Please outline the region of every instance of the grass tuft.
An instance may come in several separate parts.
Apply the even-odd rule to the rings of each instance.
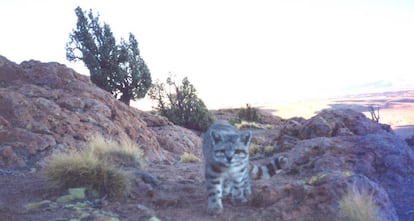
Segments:
[[[241,121],[238,123],[234,123],[234,126],[240,130],[243,129],[260,129],[269,130],[273,128],[273,126],[269,124],[263,124],[255,122]]]
[[[103,195],[107,195],[110,197],[123,197],[129,195],[131,188],[131,184],[128,173],[124,170],[122,166],[142,166],[144,161],[142,152],[133,142],[128,139],[124,139],[119,146],[115,141],[105,140],[102,136],[97,136],[92,139],[82,151],[76,151],[68,153],[59,153],[53,154],[44,170],[47,179],[52,186],[58,188],[89,187],[97,191]]]
[[[182,154],[180,158],[180,162],[183,163],[189,163],[196,162],[200,162],[200,159],[196,156],[193,154],[185,152],[185,153]]]
[[[260,145],[259,145],[255,143],[250,143],[249,150],[248,148],[249,152],[249,156],[253,156],[259,153],[261,149]]]
[[[383,219],[380,213],[380,208],[375,202],[374,198],[373,193],[369,192],[366,187],[359,187],[354,184],[348,188],[348,190],[339,202],[339,209],[340,207],[339,214],[343,221],[379,221],[383,220]]]
[[[274,150],[274,147],[270,145],[268,145],[264,147],[264,152],[266,155],[270,155],[273,154]]]
[[[99,158],[112,163],[119,166],[130,166],[142,168],[145,164],[143,152],[140,147],[129,138],[125,138],[121,140],[120,144],[119,144],[113,140],[106,139],[101,136],[96,136],[88,143],[89,151],[90,151]]]

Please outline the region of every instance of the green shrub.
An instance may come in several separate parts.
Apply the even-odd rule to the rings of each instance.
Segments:
[[[75,28],[69,36],[70,40],[66,45],[66,56],[69,61],[75,61],[82,60],[90,72],[90,80],[99,87],[109,92],[116,98],[128,105],[130,104],[130,100],[140,99],[144,97],[150,88],[152,81],[149,69],[140,54],[137,41],[134,35],[130,32],[128,40],[122,39],[120,43],[117,43],[109,25],[105,23],[102,25],[99,19],[99,15],[94,15],[92,10],[84,11],[78,6],[75,10],[78,20]]]
[[[228,122],[234,126],[238,127],[236,126],[242,123],[242,121],[238,118],[233,118],[228,121]]]
[[[261,120],[259,116],[256,108],[253,107],[252,108],[250,104],[246,104],[246,108],[241,108],[238,114],[239,119],[243,121],[254,122],[259,122],[260,124]]]
[[[111,197],[125,197],[131,192],[131,182],[129,178],[129,174],[122,167],[125,163],[142,166],[143,162],[143,158],[142,151],[137,147],[128,139],[123,140],[120,145],[113,141],[109,141],[99,136],[92,139],[82,151],[75,151],[68,153],[54,153],[49,160],[47,165],[44,170],[44,174],[52,187],[64,189],[78,187],[88,187],[97,191],[101,194]]]
[[[214,117],[207,109],[203,101],[197,97],[196,90],[186,77],[182,80],[181,84],[177,83],[170,77],[167,77],[166,83],[169,88],[166,88],[165,84],[157,82],[155,83],[149,92],[149,97],[157,102],[156,111],[161,115],[166,117],[175,124],[191,129],[205,131],[214,121]]]

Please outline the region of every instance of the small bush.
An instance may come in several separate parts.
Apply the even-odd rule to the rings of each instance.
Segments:
[[[253,143],[251,143],[249,147],[249,156],[253,156],[259,153],[260,151],[260,145]]]
[[[93,152],[94,155],[98,156],[98,158],[111,162],[113,164],[120,166],[129,166],[142,168],[145,164],[143,152],[140,147],[129,138],[125,138],[121,140],[120,144],[119,144],[113,140],[108,140],[100,136],[95,136],[88,144],[89,149],[88,150]]]
[[[261,120],[259,116],[256,108],[252,107],[251,106],[250,104],[246,104],[246,108],[241,108],[239,112],[238,116],[240,120],[244,120],[250,122],[259,122],[260,124]]]
[[[384,220],[380,213],[380,208],[376,204],[374,200],[373,194],[368,191],[366,187],[359,187],[355,185],[355,184],[349,187],[347,192],[342,198],[339,203],[339,209],[340,207],[339,213],[341,220],[346,221],[379,221]]]
[[[270,145],[268,145],[264,147],[264,151],[265,155],[269,155],[273,154],[274,150],[274,147]]]
[[[180,160],[181,163],[189,163],[194,162],[198,162],[201,160],[198,157],[193,154],[185,152],[185,153],[181,155]]]
[[[111,197],[121,197],[125,196],[129,193],[131,184],[127,175],[124,171],[116,168],[107,162],[99,159],[94,155],[89,154],[85,152],[78,152],[80,153],[62,154],[54,154],[45,169],[45,174],[48,180],[53,187],[67,189],[65,188],[80,187],[90,187],[96,190],[102,194],[107,194]]]
[[[243,122],[239,119],[237,118],[233,118],[228,121],[231,125],[238,127],[236,126],[240,124]]]
[[[159,114],[168,118],[173,123],[187,128],[201,131],[205,131],[215,120],[213,114],[210,113],[202,100],[197,97],[195,87],[191,84],[187,78],[184,78],[180,84],[173,81],[171,77],[168,77],[166,82],[169,88],[168,88],[162,83],[155,83],[148,93],[151,99],[156,101],[157,105],[156,109]]]
[[[44,170],[44,173],[47,179],[52,186],[58,188],[89,187],[97,191],[101,194],[111,197],[126,197],[130,192],[131,188],[131,184],[128,173],[119,166],[126,164],[142,165],[142,152],[129,140],[123,140],[119,146],[116,142],[105,140],[104,138],[97,136],[88,143],[84,150],[80,151],[76,151],[69,153],[59,153],[53,154]]]

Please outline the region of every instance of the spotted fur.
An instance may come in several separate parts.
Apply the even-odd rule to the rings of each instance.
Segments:
[[[203,152],[205,160],[205,171],[206,185],[208,197],[208,214],[218,214],[222,212],[223,208],[222,201],[222,196],[231,195],[231,200],[233,204],[242,204],[247,202],[246,196],[251,194],[250,177],[253,179],[266,179],[278,173],[287,163],[287,157],[282,157],[274,158],[267,164],[263,166],[259,166],[249,163],[249,146],[252,135],[250,131],[239,131],[234,127],[225,121],[220,121],[210,126],[204,136],[203,143]]]

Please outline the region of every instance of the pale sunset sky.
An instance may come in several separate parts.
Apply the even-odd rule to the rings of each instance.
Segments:
[[[82,62],[72,63],[65,59],[65,45],[69,40],[69,34],[75,27],[77,19],[74,10],[77,6],[100,14],[100,20],[109,24],[116,38],[127,38],[130,31],[138,40],[141,54],[150,69],[153,79],[165,80],[170,72],[180,79],[186,75],[195,86],[199,96],[209,108],[228,107],[240,107],[247,103],[255,105],[267,105],[314,98],[324,98],[351,93],[369,92],[379,90],[414,89],[414,0],[250,0],[184,0],[88,1],[54,0],[46,1],[0,0],[0,7],[0,54],[17,63],[31,59],[47,62],[54,61],[65,64],[82,74],[89,74]]]

